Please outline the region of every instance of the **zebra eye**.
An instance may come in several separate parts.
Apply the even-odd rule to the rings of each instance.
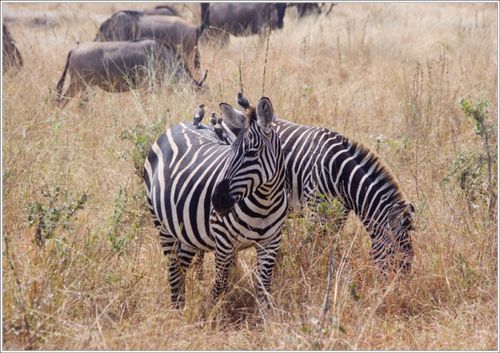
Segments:
[[[258,151],[257,149],[248,149],[246,153],[246,157],[252,158],[257,157]]]

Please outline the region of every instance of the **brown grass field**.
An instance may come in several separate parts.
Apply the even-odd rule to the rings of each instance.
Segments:
[[[2,289],[3,349],[86,350],[498,350],[497,233],[496,203],[489,216],[488,205],[497,189],[497,31],[498,27],[497,4],[466,3],[458,4],[338,4],[329,15],[298,20],[295,9],[287,11],[284,30],[271,32],[266,63],[266,36],[232,38],[229,45],[220,49],[201,43],[202,68],[208,68],[208,90],[198,92],[181,85],[165,86],[153,94],[137,91],[114,95],[95,89],[88,105],[81,109],[75,100],[62,109],[55,106],[55,85],[63,70],[67,53],[77,42],[93,41],[99,23],[116,10],[146,8],[152,4],[85,3],[3,4],[1,9],[26,63],[19,72],[9,71],[3,75],[2,155],[3,225]],[[149,146],[154,125],[166,127],[191,118],[196,106],[202,102],[215,111],[222,100],[232,104],[240,86],[239,71],[240,62],[245,93],[255,102],[262,94],[270,97],[279,116],[292,121],[329,128],[376,150],[395,175],[408,198],[416,206],[416,229],[412,235],[416,252],[411,278],[380,279],[369,258],[370,237],[353,214],[339,233],[332,219],[323,223],[317,213],[305,211],[305,218],[289,218],[284,229],[282,250],[273,281],[273,308],[263,317],[254,302],[253,249],[239,254],[237,270],[232,274],[230,293],[215,306],[208,305],[214,272],[212,255],[204,262],[205,278],[200,282],[190,270],[187,281],[187,304],[184,310],[171,310],[166,264],[151,217],[145,207],[144,185],[134,172],[134,160],[141,162],[140,148]],[[475,104],[483,100],[490,103],[483,111],[492,159],[492,179],[488,182],[484,142],[460,107],[462,97]],[[334,264],[328,311],[323,315],[330,250]],[[193,23],[199,16],[199,4],[176,5]],[[29,18],[49,13],[48,25],[35,25]],[[36,243],[37,228],[47,238],[44,248]],[[83,209],[75,210],[76,200],[85,192]],[[324,212],[334,215],[334,206]]]

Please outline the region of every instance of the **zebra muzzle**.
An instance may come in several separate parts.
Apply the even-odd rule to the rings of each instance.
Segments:
[[[216,212],[221,216],[225,216],[231,211],[235,204],[235,200],[230,196],[230,181],[227,179],[225,179],[216,185],[212,194],[212,204]]]

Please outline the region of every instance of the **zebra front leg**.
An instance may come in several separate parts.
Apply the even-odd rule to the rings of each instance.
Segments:
[[[218,300],[221,295],[227,291],[229,270],[231,265],[234,261],[234,248],[226,248],[216,243],[215,256],[216,276],[214,286],[212,290],[212,297],[214,302]]]
[[[389,243],[385,239],[377,237],[373,237],[372,240],[371,250],[370,252],[373,260],[380,274],[383,278],[387,278],[389,270],[389,260],[393,252],[391,247]]]
[[[264,309],[270,309],[269,294],[273,272],[276,262],[277,254],[281,241],[281,235],[279,232],[277,236],[268,243],[264,245],[256,244],[257,260],[257,273],[258,277],[257,296],[259,303]]]
[[[334,220],[334,221],[336,228],[336,232],[340,232],[344,227],[347,221],[349,214],[351,210],[350,208],[345,207],[345,205],[343,205],[341,211],[340,209],[339,214]]]

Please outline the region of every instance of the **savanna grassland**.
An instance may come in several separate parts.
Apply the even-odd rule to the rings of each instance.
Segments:
[[[287,11],[284,30],[271,32],[267,55],[265,35],[233,39],[222,49],[200,43],[202,68],[208,68],[207,90],[197,92],[184,85],[165,86],[153,93],[138,91],[114,95],[95,89],[86,108],[73,101],[62,110],[55,105],[55,85],[62,72],[68,51],[78,42],[92,41],[100,23],[115,10],[147,8],[152,4],[77,4],[65,3],[27,4],[3,3],[3,13],[25,61],[20,72],[8,71],[3,76],[2,104],[3,220],[2,325],[4,349],[85,350],[301,349],[366,350],[497,350],[497,135],[497,4],[338,4],[328,16],[297,18],[295,9]],[[244,92],[255,102],[262,94],[271,97],[277,115],[291,121],[330,128],[377,151],[393,173],[416,210],[413,273],[409,278],[380,279],[369,258],[370,240],[365,230],[353,214],[338,233],[334,227],[335,205],[323,205],[319,213],[305,210],[305,216],[287,220],[282,248],[273,283],[273,309],[263,318],[254,302],[253,249],[240,254],[227,297],[215,306],[208,305],[214,270],[212,254],[204,261],[205,277],[201,282],[191,270],[187,280],[187,304],[185,310],[171,310],[165,259],[145,203],[144,187],[137,173],[145,150],[160,130],[191,117],[197,104],[203,103],[216,112],[220,101],[232,103],[240,85],[240,66]],[[199,18],[199,4],[176,5],[192,22]],[[330,251],[333,262],[327,311],[323,308],[326,294]],[[48,21],[30,21],[30,17],[48,14]]]

